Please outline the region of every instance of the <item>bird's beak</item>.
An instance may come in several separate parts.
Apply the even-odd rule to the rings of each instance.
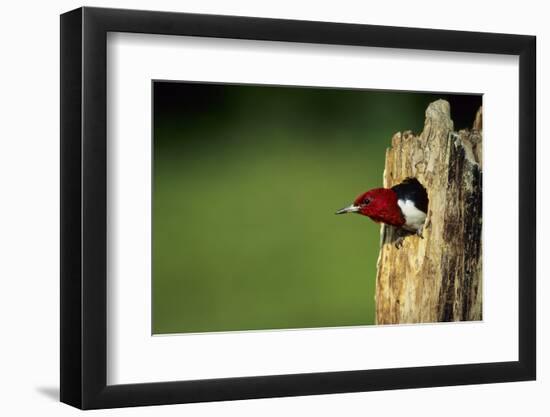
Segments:
[[[341,214],[352,213],[360,211],[360,206],[358,206],[353,204],[351,205],[343,208],[337,211],[335,214]]]

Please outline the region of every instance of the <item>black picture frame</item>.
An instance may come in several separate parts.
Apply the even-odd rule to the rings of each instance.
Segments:
[[[536,38],[532,36],[289,20],[84,7],[61,15],[61,351],[61,401],[82,409],[89,409],[321,394],[532,380],[536,377],[536,199]],[[107,385],[107,306],[106,263],[107,249],[106,42],[108,32],[121,32],[329,44],[515,55],[519,57],[519,243],[519,361],[505,362],[265,376],[118,385]]]

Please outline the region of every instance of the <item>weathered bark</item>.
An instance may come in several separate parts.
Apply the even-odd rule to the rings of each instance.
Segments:
[[[481,241],[482,219],[482,115],[480,107],[471,130],[453,131],[449,102],[438,100],[427,107],[424,131],[416,137],[410,131],[394,134],[391,147],[387,150],[384,175],[384,187],[390,187],[399,183],[408,177],[416,177],[428,191],[429,202],[428,213],[422,237],[414,235],[405,237],[402,248],[396,248],[394,243],[398,237],[397,231],[391,226],[381,226],[381,246],[378,260],[376,286],[376,323],[381,324],[415,323],[449,321],[482,320],[482,248]]]

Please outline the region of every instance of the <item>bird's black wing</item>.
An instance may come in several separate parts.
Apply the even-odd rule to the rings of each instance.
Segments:
[[[427,213],[428,205],[428,198],[426,190],[416,178],[407,178],[401,183],[391,188],[397,195],[398,199],[405,200],[410,200],[414,201],[417,208],[421,210],[425,213]]]

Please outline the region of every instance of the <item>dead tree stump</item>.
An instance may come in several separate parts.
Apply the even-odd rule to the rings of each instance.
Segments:
[[[482,320],[482,247],[481,243],[482,219],[482,115],[480,107],[471,129],[454,132],[449,103],[441,99],[430,104],[427,109],[424,129],[418,137],[411,132],[397,133],[393,136],[391,146],[386,153],[384,177],[384,187],[394,186],[408,177],[416,177],[428,191],[429,204],[427,217],[422,238],[417,236],[407,236],[399,249],[393,245],[398,236],[394,227],[383,225],[381,229],[381,244],[377,267],[376,290],[376,324],[387,324]]]

